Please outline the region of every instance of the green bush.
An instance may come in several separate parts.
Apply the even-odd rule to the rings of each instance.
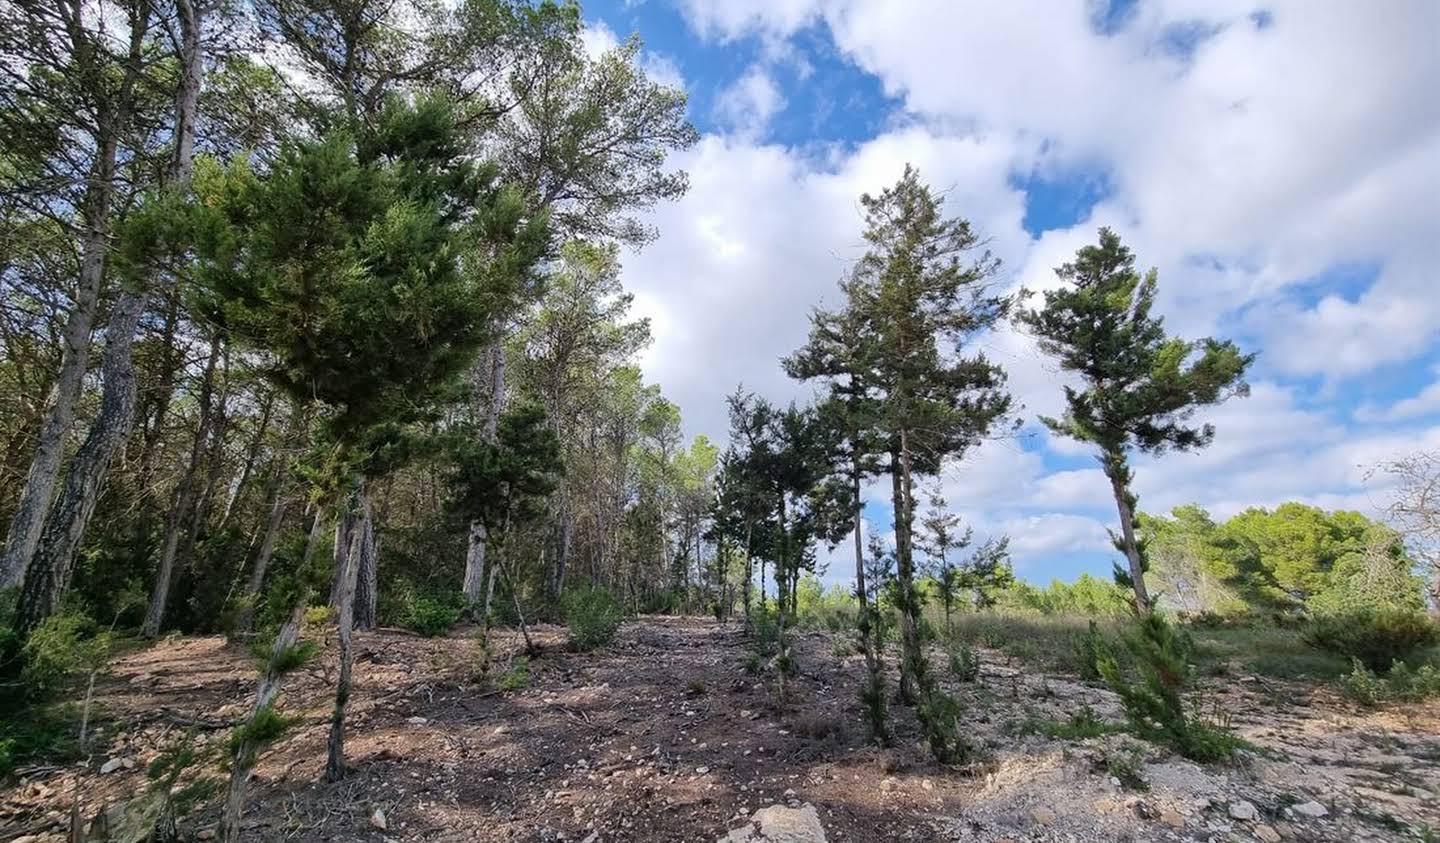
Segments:
[[[1393,663],[1387,675],[1383,677],[1379,676],[1356,658],[1351,673],[1343,678],[1342,684],[1348,694],[1362,705],[1375,706],[1383,702],[1399,701],[1404,702],[1419,702],[1440,696],[1440,671],[1434,664],[1424,664],[1414,670],[1401,661]]]
[[[1358,660],[1373,672],[1384,673],[1396,662],[1403,662],[1440,641],[1440,632],[1435,623],[1421,612],[1403,608],[1378,606],[1358,608],[1321,615],[1311,619],[1305,634],[1305,640],[1314,647]]]
[[[444,634],[459,620],[463,613],[463,608],[453,601],[446,601],[424,593],[412,591],[406,596],[404,609],[403,622],[405,627],[425,637],[436,637]]]
[[[64,610],[48,617],[32,630],[23,647],[24,665],[21,676],[22,682],[32,697],[43,697],[55,691],[60,684],[76,673],[98,669],[103,665],[109,653],[110,639],[108,633],[95,633],[93,621],[83,613],[72,610]]]
[[[1227,730],[1186,713],[1185,695],[1193,678],[1189,660],[1194,645],[1188,636],[1175,630],[1160,613],[1152,613],[1139,620],[1125,640],[1133,661],[1134,680],[1125,675],[1116,659],[1106,650],[1097,660],[1098,671],[1107,684],[1120,698],[1136,734],[1145,739],[1166,744],[1190,759],[1202,762],[1226,760],[1243,744]]]
[[[613,642],[624,617],[623,608],[610,592],[602,588],[585,587],[573,589],[566,594],[564,606],[571,646],[579,650],[588,651],[607,646]]]
[[[1071,715],[1068,721],[1056,721],[1032,715],[1020,724],[1019,731],[1021,735],[1039,734],[1057,740],[1082,740],[1125,731],[1125,724],[1102,720],[1089,705],[1085,705]]]
[[[528,683],[529,679],[528,660],[526,656],[520,655],[515,658],[510,668],[500,681],[500,688],[508,693],[523,689]]]
[[[970,683],[976,681],[980,675],[981,662],[979,654],[975,649],[964,643],[960,643],[951,649],[949,657],[951,671],[955,678],[961,682]]]

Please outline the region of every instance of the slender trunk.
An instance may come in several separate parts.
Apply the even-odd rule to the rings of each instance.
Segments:
[[[892,456],[892,493],[895,516],[896,548],[896,581],[898,585],[902,652],[900,698],[907,705],[915,705],[919,700],[917,681],[923,658],[920,647],[910,530],[911,522],[907,482],[909,458],[905,451],[905,436],[902,430],[900,448]]]
[[[142,637],[153,638],[158,634],[164,619],[180,542],[195,502],[197,491],[198,467],[209,433],[214,375],[220,352],[220,337],[218,332],[212,341],[200,392],[200,415],[187,466],[181,480],[167,525],[158,570],[141,632]]]
[[[745,580],[743,588],[743,608],[746,631],[753,631],[751,614],[754,568],[752,551],[753,543],[753,520],[747,519],[746,526],[745,551]]]
[[[136,400],[136,382],[130,348],[144,304],[144,297],[126,295],[114,306],[107,324],[107,340],[102,368],[105,373],[100,412],[70,466],[61,490],[47,518],[23,587],[17,618],[19,629],[27,632],[55,610],[68,588],[74,567],[75,553],[96,506],[108,467],[128,434]]]
[[[1144,616],[1151,611],[1152,605],[1144,579],[1144,566],[1135,534],[1135,516],[1133,508],[1133,497],[1128,488],[1130,472],[1123,453],[1107,453],[1103,461],[1105,473],[1110,481],[1119,516],[1121,528],[1121,549],[1126,558],[1135,599],[1134,609],[1138,615]]]
[[[488,384],[486,399],[481,402],[484,418],[481,434],[483,442],[495,444],[498,425],[498,419],[505,397],[505,359],[503,346],[497,343],[490,347],[477,363],[473,379],[477,395],[481,393],[481,384]],[[483,523],[477,520],[470,523],[462,589],[466,607],[473,607],[479,601],[481,585],[484,581],[485,559],[488,540],[487,529]],[[490,600],[487,594],[485,605],[488,614]],[[488,365],[488,376],[483,370]]]
[[[349,547],[341,577],[338,605],[337,631],[339,643],[339,671],[327,745],[327,762],[324,777],[327,782],[339,781],[345,774],[344,749],[345,714],[352,687],[352,674],[354,658],[352,636],[355,614],[355,604],[357,580],[363,554],[365,524],[369,522],[370,503],[362,481],[354,497],[356,513],[346,513],[347,519],[359,522],[350,530]]]
[[[351,504],[336,521],[333,545],[333,569],[335,573],[327,605],[339,609],[352,557],[352,540],[358,529],[360,518],[358,496],[352,496]]]
[[[244,462],[228,495],[220,517],[215,527],[215,532],[221,532],[227,527],[254,473],[272,418],[275,400],[275,392],[268,392],[262,406],[262,415],[247,450]]]
[[[786,633],[788,616],[786,590],[786,583],[789,578],[789,570],[793,563],[790,557],[790,549],[787,513],[787,504],[784,492],[778,494],[778,531],[780,538],[775,567],[777,587],[778,616],[777,633],[778,658],[777,684],[779,701],[782,706],[786,704],[787,677],[792,667],[789,641]]]
[[[230,759],[230,776],[219,829],[219,837],[222,843],[239,843],[241,830],[241,819],[250,772],[262,747],[246,730],[241,733],[243,737],[234,745]],[[281,691],[283,674],[279,668],[284,653],[296,644],[301,624],[310,596],[308,589],[302,589],[287,618],[278,631],[272,645],[270,658],[258,683],[255,700],[247,725],[251,725],[269,708]],[[308,567],[315,546],[324,527],[322,510],[317,508],[312,521],[301,563],[301,569]]]
[[[287,503],[281,496],[282,484],[277,482],[268,505],[269,513],[262,540],[241,599],[241,609],[235,625],[235,632],[245,634],[252,632],[253,620],[269,564],[273,556],[287,509]]]
[[[124,122],[109,116],[101,116],[98,155],[89,175],[85,198],[84,229],[81,244],[81,261],[75,304],[69,314],[62,335],[63,350],[59,373],[52,389],[39,439],[13,514],[0,564],[0,590],[21,584],[39,543],[86,370],[91,344],[91,334],[104,273],[105,259],[109,246],[109,230],[119,133],[124,130]]]
[[[363,511],[363,516],[359,526],[359,550],[355,604],[355,627],[361,630],[370,631],[375,630],[377,623],[378,571],[378,547],[375,535],[375,523],[376,517],[371,511],[367,500],[367,505]]]
[[[31,470],[37,481],[33,489],[28,480],[20,502],[32,505],[17,508],[16,515],[23,523],[13,522],[6,553],[0,560],[0,588],[23,581],[26,566],[37,563],[42,566],[46,596],[32,606],[32,621],[49,613],[68,587],[76,549],[85,532],[115,453],[123,446],[133,424],[136,399],[136,384],[132,357],[133,339],[149,295],[147,288],[125,289],[114,305],[106,327],[107,348],[102,363],[102,408],[67,474],[58,500],[45,518],[38,537],[29,535],[41,522],[34,503],[47,501],[58,469],[58,451],[48,448],[43,434],[36,461],[55,464]],[[88,349],[72,342],[83,328],[86,345],[104,268],[108,219],[119,134],[126,130],[131,109],[129,93],[140,58],[140,29],[149,10],[142,7],[132,31],[131,59],[118,120],[98,160],[94,216],[88,217],[79,298],[66,332],[66,357],[57,386],[57,403],[47,421],[63,432],[69,427],[79,383],[61,388],[73,374],[66,371],[66,362],[78,366],[79,379],[83,377]],[[181,19],[183,80],[176,104],[176,154],[167,178],[171,183],[188,180],[193,159],[195,116],[201,76],[200,21],[191,0],[176,0]],[[65,391],[73,388],[68,409],[63,409]],[[42,488],[43,473],[49,471],[49,487]],[[87,309],[91,315],[76,322]]]

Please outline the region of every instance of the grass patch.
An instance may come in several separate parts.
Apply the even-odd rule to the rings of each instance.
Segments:
[[[1043,735],[1051,739],[1071,741],[1083,740],[1128,731],[1125,723],[1103,720],[1087,705],[1072,714],[1068,720],[1061,721],[1038,717],[1032,714],[1021,723],[1018,731],[1022,735]]]

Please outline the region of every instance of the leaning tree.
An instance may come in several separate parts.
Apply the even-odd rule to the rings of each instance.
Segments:
[[[1044,293],[1044,307],[1019,313],[1018,321],[1032,331],[1044,352],[1058,358],[1062,370],[1079,375],[1081,386],[1065,386],[1066,414],[1060,418],[1042,417],[1042,421],[1053,433],[1095,445],[1118,510],[1121,531],[1112,538],[1126,560],[1126,568],[1115,567],[1116,582],[1133,589],[1136,613],[1146,615],[1154,605],[1143,578],[1147,567],[1143,543],[1137,536],[1138,518],[1129,451],[1156,454],[1169,450],[1193,450],[1207,446],[1215,434],[1212,424],[1187,425],[1196,410],[1249,392],[1244,376],[1255,355],[1242,354],[1234,342],[1209,338],[1192,341],[1168,336],[1161,317],[1152,314],[1158,278],[1154,268],[1142,275],[1136,268],[1134,255],[1109,228],[1101,228],[1099,245],[1080,248],[1075,260],[1055,270],[1064,286]]]

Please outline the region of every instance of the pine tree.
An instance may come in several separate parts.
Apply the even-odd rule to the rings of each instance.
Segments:
[[[221,327],[260,355],[262,372],[318,423],[317,449],[308,471],[315,511],[310,532],[312,545],[327,506],[331,506],[364,457],[360,450],[376,426],[406,422],[469,365],[487,334],[493,289],[528,271],[545,244],[544,219],[526,221],[522,199],[498,183],[494,169],[475,164],[466,155],[450,102],[430,97],[412,105],[393,99],[365,134],[333,133],[327,139],[292,142],[262,177],[240,165],[196,177],[197,188],[210,215],[197,242],[207,308]],[[238,741],[222,835],[235,840],[254,744]],[[310,592],[302,588],[276,639],[277,654],[293,640]],[[262,716],[279,690],[279,673],[266,671],[251,719]],[[342,724],[347,687],[337,687],[337,724]]]
[[[1042,422],[1057,434],[1095,445],[1117,507],[1121,532],[1111,535],[1127,565],[1115,568],[1115,581],[1133,590],[1136,613],[1147,614],[1154,604],[1144,581],[1147,565],[1143,543],[1138,536],[1138,511],[1128,453],[1133,449],[1152,455],[1171,449],[1183,451],[1206,447],[1214,436],[1213,425],[1186,425],[1196,409],[1249,393],[1243,377],[1256,356],[1243,354],[1233,342],[1208,338],[1193,341],[1167,336],[1161,318],[1152,314],[1157,286],[1157,271],[1137,272],[1134,255],[1109,228],[1101,228],[1099,245],[1080,248],[1075,260],[1055,270],[1065,286],[1044,292],[1044,307],[1019,314],[1019,321],[1034,333],[1042,350],[1058,359],[1063,370],[1076,373],[1084,385],[1065,388],[1067,411],[1063,418],[1042,417]]]
[[[921,520],[922,534],[919,544],[927,558],[930,576],[933,580],[944,610],[947,638],[953,636],[953,612],[957,596],[963,586],[961,569],[951,556],[952,551],[958,551],[970,545],[974,529],[967,527],[960,532],[961,519],[959,515],[948,512],[946,500],[936,491],[929,498],[929,509]]]
[[[901,699],[915,704],[935,756],[943,760],[961,760],[969,750],[957,730],[957,705],[937,688],[923,646],[922,597],[917,587],[914,554],[915,478],[938,472],[944,460],[958,457],[988,434],[1011,407],[1002,370],[980,355],[965,356],[964,344],[1003,317],[1009,302],[990,290],[998,263],[980,248],[980,240],[965,219],[943,217],[939,199],[908,165],[900,181],[877,195],[863,195],[868,249],[845,288],[848,300],[876,342],[872,376],[881,392],[878,425],[889,449],[896,538],[896,604],[899,611],[902,650]],[[942,339],[955,349],[941,351]]]

